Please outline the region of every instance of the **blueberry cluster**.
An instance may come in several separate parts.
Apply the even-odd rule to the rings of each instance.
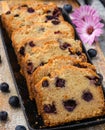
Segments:
[[[10,100],[8,101],[11,107],[16,108],[20,106],[19,99],[17,96],[12,96],[8,99]],[[1,92],[6,93],[10,92],[9,87],[9,85],[5,82],[4,82],[0,84],[0,88]],[[8,113],[5,111],[0,111],[0,121],[7,121],[8,117]],[[27,129],[23,126],[21,125],[17,125],[19,126],[16,126],[15,130],[25,130]]]

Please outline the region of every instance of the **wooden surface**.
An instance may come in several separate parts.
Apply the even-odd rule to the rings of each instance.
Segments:
[[[20,109],[15,109],[11,108],[9,104],[8,105],[8,100],[10,96],[17,95],[15,87],[11,74],[7,59],[6,60],[6,56],[2,42],[2,39],[0,34],[0,53],[2,60],[2,64],[0,64],[0,83],[3,82],[7,82],[9,84],[10,88],[10,93],[6,94],[0,92],[0,111],[3,110],[7,111],[9,115],[8,121],[5,123],[0,122],[0,130],[15,130],[16,125],[23,125],[27,127],[25,119],[22,111],[20,107]],[[91,46],[91,47],[96,49],[98,53],[97,57],[92,60],[98,71],[99,72],[104,76],[104,80],[103,82],[105,87],[105,58],[101,49],[100,48],[99,43],[94,44],[96,45]],[[69,3],[73,5],[74,8],[77,8],[78,6],[78,4],[73,1],[75,0],[47,0],[47,2],[52,1],[56,2],[57,4],[61,6],[65,3]],[[105,130],[105,124],[101,124],[103,125],[99,125],[92,127],[80,129],[83,130]],[[4,1],[2,2],[0,2],[0,15],[2,12],[6,12],[8,10],[8,6],[6,2]],[[21,0],[7,0],[10,7],[11,6],[21,2]],[[90,47],[90,46],[86,45],[86,48],[89,49]],[[28,130],[28,128],[26,129]]]

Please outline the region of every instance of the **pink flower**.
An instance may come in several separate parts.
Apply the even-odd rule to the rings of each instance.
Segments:
[[[82,6],[74,11],[71,15],[72,22],[76,25],[76,29],[80,37],[83,42],[83,43],[87,43],[91,45],[103,32],[102,27],[105,25],[101,23],[100,20],[101,20],[96,10],[91,7],[92,6],[86,5],[84,6]]]
[[[82,6],[74,11],[71,15],[71,17],[73,21],[74,25],[76,21],[79,20],[84,20],[85,15],[86,16],[90,16],[89,17],[91,16],[96,17],[99,19],[100,22],[100,18],[97,11],[90,6],[88,5],[84,5],[86,6]]]
[[[84,20],[80,20],[76,21],[77,23],[76,22],[77,28],[76,29],[80,37],[83,42],[83,43],[87,43],[91,45],[95,40],[96,39],[103,33],[102,27],[103,29],[104,24],[103,24],[99,22],[99,18],[98,17],[88,16],[84,16]]]

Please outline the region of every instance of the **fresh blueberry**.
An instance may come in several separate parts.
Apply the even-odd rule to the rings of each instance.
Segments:
[[[97,51],[94,49],[90,49],[87,51],[90,57],[92,58],[96,56],[97,55]]]
[[[9,103],[12,107],[16,108],[20,106],[19,99],[17,96],[11,96],[9,99]]]
[[[8,113],[5,111],[0,111],[0,120],[2,121],[6,121],[8,116]]]
[[[63,9],[68,13],[70,13],[72,10],[72,6],[69,4],[67,4],[63,6]]]
[[[9,85],[5,82],[4,82],[0,84],[0,90],[3,92],[9,92]]]
[[[19,126],[16,126],[15,130],[25,130],[27,129],[23,126],[21,125],[17,125]]]
[[[72,112],[75,108],[77,105],[76,101],[72,99],[64,101],[63,100],[63,104],[66,110],[70,112]]]

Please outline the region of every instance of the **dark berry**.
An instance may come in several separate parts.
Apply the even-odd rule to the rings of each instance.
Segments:
[[[33,13],[34,11],[35,10],[31,7],[26,10],[30,13]]]
[[[9,92],[9,85],[5,82],[4,82],[0,84],[0,90],[3,92]]]
[[[11,96],[9,99],[9,103],[12,107],[16,108],[20,106],[19,99],[17,96]]]
[[[19,51],[20,54],[24,56],[25,54],[25,48],[23,47],[21,47]]]
[[[25,4],[20,7],[27,7],[29,6]]]
[[[75,53],[79,56],[80,54],[81,56],[81,52],[79,51]]]
[[[56,108],[54,104],[54,103],[50,104],[45,104],[43,110],[44,108],[44,112],[49,113],[54,113],[55,115],[56,111]]]
[[[67,4],[63,6],[63,9],[68,13],[70,13],[72,10],[72,6],[69,4]]]
[[[61,49],[64,50],[68,48],[69,46],[70,48],[70,44],[66,42],[61,45],[60,46]]]
[[[48,87],[49,85],[49,84],[48,80],[44,80],[42,83],[43,88],[44,87]]]
[[[60,88],[65,87],[65,80],[61,78],[58,78],[57,76],[56,80],[56,84],[55,82],[56,87],[62,87]]]
[[[11,13],[10,11],[7,11],[6,14],[7,15]]]
[[[52,20],[53,18],[53,16],[49,15],[46,16],[47,20]]]
[[[93,96],[91,92],[87,91],[88,92],[83,92],[82,98],[86,101],[88,102],[92,100],[93,98]]]
[[[46,63],[42,62],[41,61],[40,66],[42,66]]]
[[[58,34],[62,32],[59,31],[55,31],[57,32],[54,32],[54,34]]]
[[[21,125],[17,125],[19,126],[16,126],[15,130],[25,130],[27,129],[23,126]]]
[[[36,46],[35,45],[32,40],[31,42],[30,40],[29,45],[32,47]]]
[[[91,58],[96,57],[97,53],[98,52],[94,49],[90,49],[87,51],[89,55]]]
[[[8,113],[5,111],[0,111],[0,121],[6,121],[8,116]]]
[[[31,62],[27,63],[27,72],[28,74],[32,74],[33,72],[33,64],[34,63]]]
[[[77,105],[76,101],[72,99],[64,101],[63,100],[63,104],[66,110],[70,112],[72,112],[75,108]]]
[[[51,11],[49,10],[47,10],[47,13],[51,13]]]
[[[53,16],[56,17],[60,17],[58,16],[62,13],[61,12],[59,8],[55,8],[53,12]]]
[[[51,22],[55,25],[57,25],[61,22],[58,20],[54,20]]]
[[[45,20],[45,24],[46,23],[49,21]]]
[[[47,76],[50,77],[51,77],[51,74],[49,72]]]
[[[19,17],[19,14],[15,14],[17,15],[14,15],[14,17]]]

